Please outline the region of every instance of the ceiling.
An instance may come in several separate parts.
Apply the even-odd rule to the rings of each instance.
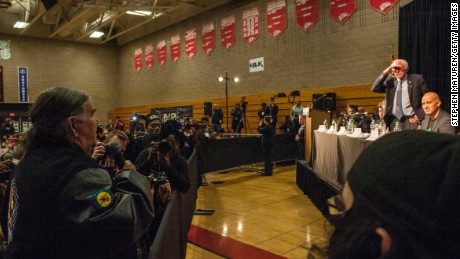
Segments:
[[[238,2],[241,4],[242,0],[137,0],[0,0],[0,33],[82,42],[98,44],[115,44],[119,46],[183,20],[225,4],[230,8]],[[127,11],[150,11],[152,15],[141,16],[128,14]],[[23,29],[12,28],[17,21],[28,22],[29,26]],[[103,36],[97,39],[88,37],[95,31],[105,32]]]

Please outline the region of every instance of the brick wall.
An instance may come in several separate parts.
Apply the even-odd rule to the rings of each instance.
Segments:
[[[379,73],[390,64],[389,56],[393,52],[397,58],[398,38],[398,23],[399,7],[411,1],[401,1],[384,16],[368,6],[368,0],[357,0],[357,10],[344,26],[330,18],[328,12],[328,1],[320,0],[320,19],[308,34],[295,25],[295,1],[287,0],[287,11],[288,27],[278,39],[267,33],[266,18],[266,6],[269,0],[253,1],[246,5],[231,9],[219,8],[208,13],[187,20],[131,43],[124,45],[119,51],[119,86],[120,92],[118,106],[131,106],[141,104],[168,103],[177,101],[209,99],[225,97],[225,85],[216,81],[217,77],[228,71],[229,76],[238,76],[240,80],[239,84],[229,83],[229,97],[264,93],[319,88],[372,84]],[[152,42],[156,46],[157,42],[164,39],[168,41],[168,60],[162,67],[156,62],[150,71],[144,67],[139,73],[134,70],[133,49]],[[256,42],[251,46],[242,40],[242,12],[255,6],[259,7],[261,32]],[[220,45],[220,19],[234,14],[236,18],[236,42],[229,52]],[[203,24],[214,22],[216,30],[216,48],[208,57],[201,48],[201,29]],[[191,60],[185,56],[183,32],[192,28],[197,28],[197,44],[198,54]],[[169,38],[177,33],[181,33],[181,57],[176,65],[169,58]],[[265,72],[249,73],[248,60],[258,57],[265,57]]]
[[[82,90],[90,95],[98,110],[97,115],[102,121],[106,121],[108,111],[112,110],[116,107],[114,102],[112,101],[117,94],[115,87],[117,85],[118,73],[117,48],[112,46],[105,46],[85,44],[81,44],[72,42],[23,37],[18,37],[0,34],[0,40],[10,40],[11,58],[7,60],[0,60],[0,64],[4,69],[4,99],[5,103],[18,103],[18,82],[17,67],[20,66],[28,67],[28,86],[29,100],[32,104],[36,98],[44,89],[55,86],[60,86],[74,88]]]

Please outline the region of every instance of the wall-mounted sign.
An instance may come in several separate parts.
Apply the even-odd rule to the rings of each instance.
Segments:
[[[258,6],[254,8],[250,9],[243,12],[242,19],[242,23],[243,39],[250,45],[252,45],[256,40],[259,36],[260,32],[260,26],[259,11]]]
[[[181,55],[180,35],[181,34],[176,34],[178,35],[171,36],[170,41],[170,55],[173,62],[177,64],[178,61]]]
[[[269,2],[267,5],[267,29],[269,33],[273,35],[276,40],[282,34],[287,27],[287,16],[286,12],[287,12],[286,4],[285,0],[274,0],[276,1]]]
[[[19,101],[20,103],[25,102],[29,102],[28,91],[28,68],[26,67],[18,67],[18,85],[19,97]]]
[[[203,24],[202,31],[202,48],[207,55],[210,55],[213,50],[214,50],[215,46],[215,34],[214,23],[212,22],[204,25]]]
[[[329,5],[329,12],[331,17],[338,22],[342,24],[345,24],[346,22],[352,15],[356,9],[356,0],[330,0]]]
[[[249,72],[255,72],[264,71],[264,57],[259,57],[261,58],[257,58],[249,60]]]
[[[134,49],[134,63],[136,71],[139,72],[142,68],[142,47],[139,47]]]
[[[235,16],[234,15],[221,19],[221,43],[228,51],[233,46],[236,40]]]
[[[158,42],[157,47],[157,59],[158,63],[162,66],[165,64],[167,57],[167,55],[166,40],[162,40]]]
[[[196,37],[197,34],[196,29],[190,29],[185,32],[185,52],[187,56],[191,59],[195,56],[197,52]]]
[[[10,59],[11,56],[10,51],[10,41],[4,40],[0,40],[0,59]]]
[[[386,14],[399,0],[369,0],[369,5],[376,10],[382,13],[382,14]]]
[[[299,27],[308,32],[318,20],[319,19],[318,10],[318,0],[296,0],[296,22]]]
[[[153,44],[151,43],[146,45],[145,44],[144,50],[145,48],[145,62],[148,69],[151,69],[153,67],[154,61],[154,55]]]

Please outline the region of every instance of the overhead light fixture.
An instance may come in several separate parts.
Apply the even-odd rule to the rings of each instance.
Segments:
[[[134,11],[126,11],[127,14],[141,16],[149,16],[153,13],[151,11],[147,11],[138,10]]]
[[[17,21],[14,25],[13,27],[16,28],[21,29],[25,28],[30,24],[26,22]]]
[[[100,38],[105,34],[102,32],[98,31],[94,31],[90,36],[90,38]]]

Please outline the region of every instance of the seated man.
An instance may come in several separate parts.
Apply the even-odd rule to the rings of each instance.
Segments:
[[[425,113],[425,118],[422,122],[422,129],[427,131],[451,134],[455,134],[455,128],[451,124],[451,120],[450,116],[447,112],[440,108],[441,102],[439,95],[434,92],[428,92],[423,95],[422,101],[422,107]]]
[[[460,138],[446,134],[428,133],[424,131],[404,131],[386,135],[368,146],[357,160],[347,175],[347,181],[340,196],[334,196],[335,206],[329,201],[329,209],[334,208],[331,222],[335,223],[335,231],[330,241],[329,258],[460,258],[460,239],[456,238],[460,227],[460,209],[458,205],[460,185],[460,164],[457,159],[460,155]]]

